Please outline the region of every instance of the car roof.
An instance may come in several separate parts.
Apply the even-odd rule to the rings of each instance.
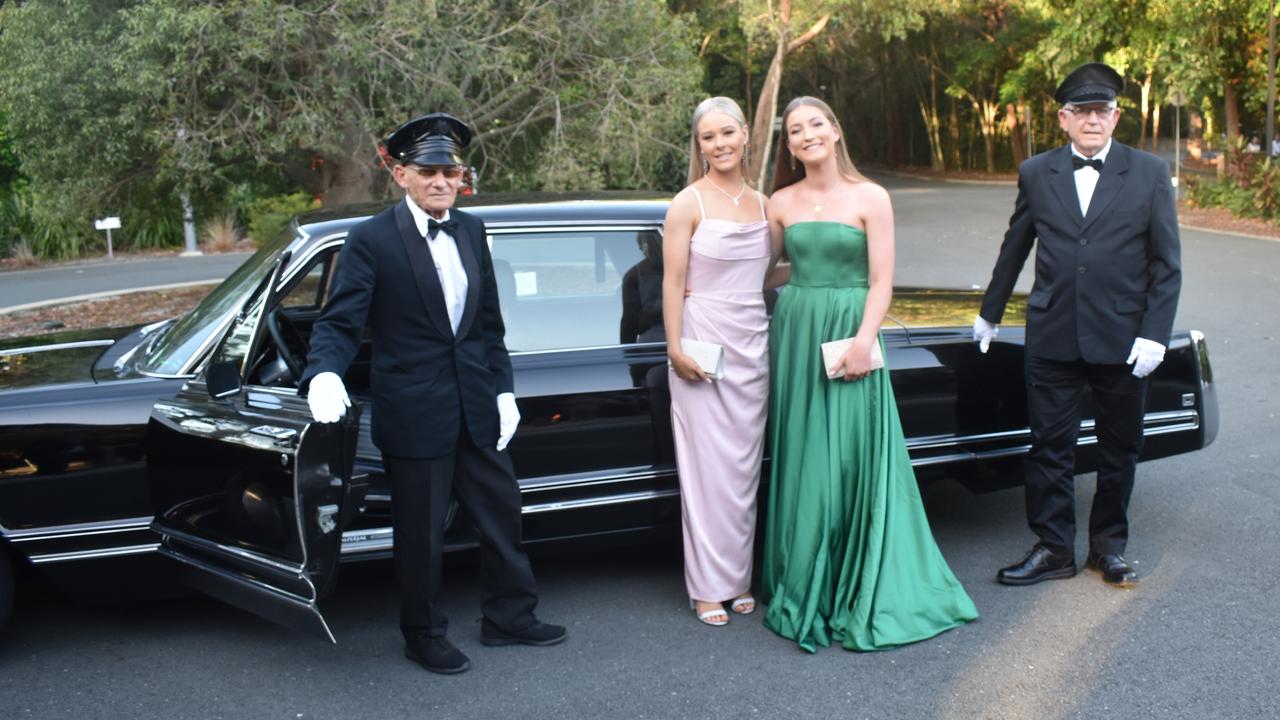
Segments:
[[[459,197],[456,207],[478,216],[488,224],[596,223],[615,223],[657,224],[663,220],[671,198],[669,193],[657,191],[598,191],[566,193],[498,193]],[[297,219],[299,229],[311,236],[326,236],[344,232],[357,223],[392,206],[396,202],[380,202],[357,205],[347,205],[321,209],[301,214]]]

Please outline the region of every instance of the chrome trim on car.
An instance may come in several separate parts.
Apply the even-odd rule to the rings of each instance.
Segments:
[[[227,545],[169,528],[155,528],[158,533],[165,537],[176,539],[185,544],[205,550],[233,556],[245,561],[275,570],[297,575],[303,575],[304,564],[287,562],[268,557],[253,551]]]
[[[985,442],[1030,437],[1031,430],[1025,429],[940,438],[936,436],[917,439],[907,439],[906,443],[909,450],[924,450],[953,447]],[[1171,432],[1198,429],[1200,417],[1197,410],[1186,410],[1166,411],[1147,413],[1144,418],[1144,435],[1164,434]],[[1091,432],[1095,430],[1095,420],[1085,419],[1080,422],[1080,431]],[[1179,421],[1181,423],[1171,426],[1167,424]]]
[[[618,348],[639,349],[665,347],[666,342],[649,342],[645,343],[625,344],[620,343],[607,345],[560,348],[531,351],[513,351],[509,352],[510,357],[542,355],[568,352],[589,351]]]
[[[0,535],[13,542],[24,542],[61,539],[85,536],[135,531],[148,528],[153,518],[149,516],[80,523],[9,530],[0,525]]]
[[[660,232],[662,227],[661,223],[653,223],[630,221],[613,224],[594,220],[592,221],[566,221],[541,223],[536,226],[530,225],[528,221],[486,223],[486,231],[490,234],[543,233],[559,232],[563,230],[582,231],[619,231],[634,230],[639,231],[656,230]]]
[[[1197,430],[1200,426],[1199,415],[1194,411],[1165,411],[1147,414],[1145,423],[1154,427],[1144,427],[1144,437]],[[913,468],[956,462],[966,462],[1024,455],[1030,451],[1031,444],[1020,445],[984,451],[963,452],[912,459]],[[961,437],[951,441],[912,447],[908,440],[909,449],[958,446],[973,438],[992,438],[1030,437],[1030,430],[1022,430]],[[1095,445],[1098,441],[1095,434],[1078,436],[1077,446]],[[1081,421],[1081,431],[1094,431],[1094,420]],[[1171,420],[1184,420],[1171,424],[1162,424]]]
[[[29,560],[36,565],[52,563],[144,554],[155,552],[159,547],[159,543],[149,543],[111,548],[29,555]]]
[[[39,345],[4,350],[0,350],[0,357],[70,349],[97,347],[104,347],[113,345],[116,341],[111,339],[101,339]]]
[[[556,501],[524,506],[521,514],[534,514],[564,510],[622,504],[672,497],[678,497],[681,492],[677,489],[646,491],[616,495],[599,498],[585,498],[576,500]]]
[[[547,512],[632,503],[679,496],[679,489],[669,489],[619,494],[600,498],[587,498],[527,505],[522,508],[522,514],[537,514]],[[389,527],[344,531],[342,538],[341,555],[345,556],[389,550],[393,548],[393,529]]]
[[[620,482],[651,480],[677,477],[677,471],[672,468],[657,470],[648,469],[618,472],[605,476],[589,473],[580,473],[569,475],[546,476],[522,479],[520,483],[521,493],[533,493],[609,484]]]

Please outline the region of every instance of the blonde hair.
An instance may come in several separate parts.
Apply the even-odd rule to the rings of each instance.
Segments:
[[[806,175],[804,165],[795,161],[788,144],[786,134],[786,122],[789,115],[801,107],[809,106],[818,109],[835,128],[839,136],[835,146],[835,154],[839,173],[848,180],[856,182],[870,181],[858,171],[850,157],[845,140],[845,135],[831,107],[820,99],[810,96],[801,96],[792,100],[786,107],[782,115],[782,136],[779,140],[775,162],[773,192],[804,179]]]
[[[698,123],[706,116],[715,112],[726,114],[746,130],[747,124],[744,113],[738,104],[730,98],[721,96],[706,98],[696,107],[692,117],[691,126],[690,159],[686,185],[690,185],[706,175],[705,165],[701,159],[698,136]],[[748,146],[744,145],[742,156],[740,162],[744,181],[751,184],[748,178],[746,154]]]

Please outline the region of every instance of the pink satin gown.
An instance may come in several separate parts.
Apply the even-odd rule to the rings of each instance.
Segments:
[[[707,601],[726,601],[750,590],[756,506],[769,391],[768,324],[762,289],[770,258],[769,234],[761,200],[761,220],[747,224],[706,216],[701,197],[694,189],[703,216],[692,236],[686,286],[692,293],[685,299],[681,336],[722,345],[725,350],[725,377],[710,383],[684,381],[669,370],[673,428],[681,492],[686,586],[691,598]]]

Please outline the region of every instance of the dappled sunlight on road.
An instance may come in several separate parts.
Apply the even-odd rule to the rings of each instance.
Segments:
[[[1136,589],[1127,590],[1106,586],[1098,572],[1083,569],[1076,579],[1049,581],[1030,588],[1004,588],[1013,602],[1017,593],[1034,594],[1024,605],[1025,615],[1001,633],[1002,637],[964,670],[959,671],[944,695],[956,699],[940,717],[949,720],[969,720],[973,718],[1049,718],[1073,716],[1078,709],[1103,706],[1103,700],[1092,697],[1101,673],[1113,669],[1144,613],[1160,605],[1159,600],[1175,589],[1186,569],[1165,561],[1156,575],[1144,579]],[[1119,716],[1125,707],[1114,707]]]

